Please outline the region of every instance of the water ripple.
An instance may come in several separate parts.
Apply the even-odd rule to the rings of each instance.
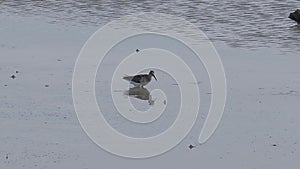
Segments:
[[[298,0],[289,1],[285,0],[281,1],[272,0],[262,1],[255,0],[255,1],[242,0],[238,1],[230,0],[225,1],[211,0],[194,1],[190,0],[186,1],[180,0],[174,1],[168,0],[163,2],[156,0],[151,0],[129,1],[125,0],[117,1],[105,1],[91,0],[87,1],[81,0],[34,0],[12,1],[0,1],[0,14],[8,15],[13,14],[28,16],[39,15],[45,16],[53,19],[53,23],[61,22],[65,24],[81,24],[95,26],[100,26],[110,21],[125,15],[140,12],[160,12],[180,16],[193,23],[208,35],[211,40],[224,42],[231,46],[236,47],[252,48],[269,47],[278,48],[282,51],[300,51],[300,29],[294,26],[296,24],[287,18],[289,13],[300,7]]]

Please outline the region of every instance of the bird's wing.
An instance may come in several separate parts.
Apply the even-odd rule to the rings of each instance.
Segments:
[[[140,83],[143,75],[138,75],[134,76],[131,80],[131,81],[136,83]]]

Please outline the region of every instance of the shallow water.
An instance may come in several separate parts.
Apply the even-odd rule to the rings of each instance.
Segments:
[[[85,1],[81,0],[7,1],[0,1],[0,78],[0,123],[2,128],[0,138],[0,151],[5,158],[0,159],[0,168],[94,168],[102,166],[133,168],[161,168],[162,164],[171,168],[186,168],[187,165],[208,168],[297,168],[299,159],[299,136],[298,132],[300,119],[299,114],[300,72],[299,67],[300,59],[299,34],[300,30],[293,27],[295,23],[287,18],[288,14],[296,9],[297,1],[228,1],[224,2],[212,1],[166,1],[161,5],[159,1]],[[208,77],[203,67],[191,59],[186,61],[197,74],[198,84],[200,92],[201,102],[199,117],[194,127],[183,142],[171,151],[159,157],[145,160],[132,160],[115,157],[96,146],[81,128],[75,113],[72,98],[72,76],[76,59],[81,48],[92,33],[106,23],[124,15],[142,11],[150,11],[163,12],[183,17],[196,25],[206,33],[216,46],[224,65],[227,78],[228,92],[225,110],[222,121],[215,134],[208,143],[197,147],[191,150],[187,147],[191,144],[196,145],[198,137],[209,107],[211,94]],[[122,56],[117,55],[112,58],[107,58],[99,68],[95,83],[98,102],[107,111],[103,113],[110,125],[122,133],[137,137],[152,136],[162,132],[174,121],[180,100],[176,84],[172,78],[163,72],[155,70],[158,82],[153,81],[145,87],[150,91],[157,88],[164,90],[167,95],[168,108],[161,118],[148,126],[144,126],[128,122],[114,110],[110,90],[109,78]],[[149,101],[131,97],[132,104],[138,109],[144,110],[150,108]],[[15,79],[9,78],[13,74],[17,75]],[[135,51],[135,46],[128,50]],[[149,69],[142,72],[147,73]]]
[[[182,0],[161,2],[156,0],[152,1],[102,1],[92,0],[88,1],[80,0],[58,0],[54,1],[50,0],[41,1],[27,0],[22,1],[0,1],[0,13],[7,15],[15,14],[28,16],[37,15],[41,15],[50,18],[49,22],[54,23],[60,22],[69,25],[79,25],[100,26],[116,18],[129,14],[140,12],[159,12],[176,15],[184,18],[193,23],[208,35],[209,38],[215,42],[221,41],[233,47],[241,47],[254,49],[264,47],[270,47],[277,48],[281,51],[292,52],[296,50],[300,50],[299,42],[300,38],[300,30],[295,27],[295,22],[286,17],[292,12],[299,7],[299,1],[295,0],[289,1],[285,0],[281,1],[272,0],[264,1],[250,1],[246,0],[236,1],[229,0],[225,1],[210,0],[196,1],[184,1]]]

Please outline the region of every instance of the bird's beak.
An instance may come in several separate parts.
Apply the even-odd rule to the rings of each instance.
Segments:
[[[155,79],[157,82],[157,77],[156,79],[155,75],[152,74],[152,75]]]

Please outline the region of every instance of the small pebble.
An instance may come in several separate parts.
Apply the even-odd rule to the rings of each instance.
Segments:
[[[189,149],[191,149],[195,148],[195,146],[190,144],[189,147]]]
[[[154,105],[155,101],[156,100],[151,100],[149,99],[148,101],[149,105]]]

